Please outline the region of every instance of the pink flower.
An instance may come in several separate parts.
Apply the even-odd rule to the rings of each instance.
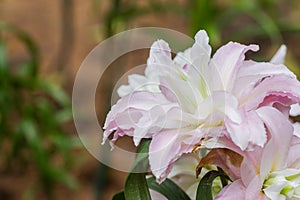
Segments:
[[[159,182],[164,180],[170,172],[174,163],[182,154],[191,152],[195,146],[205,138],[211,138],[226,137],[242,150],[250,150],[256,146],[263,147],[267,140],[267,136],[264,122],[257,111],[260,107],[271,106],[283,112],[288,114],[291,105],[300,102],[300,85],[293,74],[282,63],[286,52],[283,46],[270,62],[257,62],[245,59],[245,53],[250,50],[257,51],[258,45],[247,46],[237,43],[231,42],[220,48],[211,59],[211,48],[208,43],[208,38],[205,31],[199,31],[195,37],[195,44],[190,48],[179,54],[172,60],[171,51],[166,41],[158,40],[152,45],[144,76],[138,75],[129,76],[129,85],[120,87],[119,92],[121,98],[108,114],[104,127],[105,129],[103,143],[113,133],[112,144],[120,136],[127,135],[132,136],[137,146],[142,138],[152,138],[149,153],[149,158],[151,169]]]
[[[300,198],[300,143],[300,139],[293,136],[293,129],[292,125],[284,115],[274,108],[268,107],[258,108],[257,112],[265,124],[267,129],[269,139],[266,145],[262,148],[257,146],[254,151],[242,152],[244,158],[240,168],[240,177],[235,179],[233,183],[224,188],[216,198],[216,200],[237,199],[254,200],[261,199],[281,200],[293,198]],[[231,147],[232,150],[238,150],[236,149]]]

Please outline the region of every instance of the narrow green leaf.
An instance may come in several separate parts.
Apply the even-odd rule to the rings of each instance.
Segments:
[[[37,46],[30,36],[28,34],[17,27],[7,23],[0,23],[0,31],[7,31],[13,34],[17,39],[23,43],[31,57],[30,61],[30,65],[28,65],[30,68],[31,75],[36,76],[37,76],[39,63],[40,63],[40,58]]]
[[[148,178],[147,180],[149,187],[150,188],[160,193],[165,196],[168,200],[179,200],[177,199],[184,200],[190,200],[189,196],[178,186],[173,182],[169,179],[166,179],[163,183],[159,184],[156,182],[155,177],[150,177],[152,178]]]
[[[196,200],[213,200],[212,190],[212,186],[214,179],[218,177],[219,176],[228,180],[229,180],[229,177],[223,173],[219,171],[213,170],[205,174],[205,175],[201,180],[198,186],[197,191]]]
[[[125,195],[123,190],[117,193],[113,196],[112,200],[125,200]]]
[[[63,89],[59,87],[59,85],[52,83],[48,81],[41,81],[39,82],[41,90],[45,91],[48,95],[60,104],[64,106],[69,106],[70,104],[70,100],[68,96],[63,90]]]
[[[151,200],[151,198],[147,182],[145,176],[147,175],[144,173],[130,173],[127,178],[126,180],[125,187],[125,196],[126,200]]]
[[[228,181],[229,177],[225,176],[220,176],[221,181],[222,185],[223,188],[228,185]],[[220,173],[225,175],[225,173],[222,168],[218,167],[217,168]]]
[[[150,142],[150,140],[142,140],[137,152],[137,157],[132,169],[132,171],[127,177],[125,184],[125,190],[124,192],[126,200],[151,200],[151,198],[148,185],[146,179],[146,173],[132,173],[135,172],[146,172],[148,168],[148,154]]]
[[[149,165],[148,161],[148,157],[149,147],[151,140],[149,140],[143,139],[140,144],[137,151],[137,156],[134,164],[131,170],[131,172],[146,172],[148,169],[148,165]]]
[[[4,43],[0,37],[0,70],[3,68],[7,68],[8,64],[7,59],[6,49],[5,48]]]

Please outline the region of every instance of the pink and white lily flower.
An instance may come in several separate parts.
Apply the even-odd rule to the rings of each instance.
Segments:
[[[265,124],[268,132],[269,139],[266,145],[262,148],[257,146],[254,151],[242,152],[244,158],[240,168],[240,177],[235,179],[233,183],[224,188],[214,200],[229,200],[234,199],[257,200],[283,200],[296,198],[296,199],[300,198],[300,139],[293,135],[293,126],[284,115],[277,110],[271,107],[258,108],[257,112]],[[237,149],[231,148],[233,150],[239,150]]]
[[[162,40],[158,40],[152,45],[145,72],[145,76],[133,75],[129,77],[129,85],[120,87],[118,92],[122,98],[112,108],[106,119],[103,143],[113,133],[112,144],[120,136],[133,136],[134,142],[137,146],[142,138],[152,138],[149,151],[150,167],[158,182],[163,181],[170,172],[174,163],[182,154],[192,152],[195,145],[199,144],[204,138],[212,137],[216,138],[225,136],[242,150],[251,150],[256,146],[263,147],[267,140],[267,136],[263,121],[257,112],[258,108],[265,106],[272,106],[284,113],[289,113],[290,105],[300,102],[300,85],[295,76],[282,64],[285,56],[285,47],[283,46],[270,62],[257,62],[250,60],[245,60],[245,53],[250,50],[257,51],[258,45],[246,46],[238,43],[230,42],[220,48],[211,59],[211,48],[208,43],[208,37],[205,31],[201,30],[195,35],[195,44],[190,48],[179,54],[173,59],[168,44]]]

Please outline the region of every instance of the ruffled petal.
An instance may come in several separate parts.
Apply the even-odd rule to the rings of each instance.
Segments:
[[[282,75],[276,75],[278,76],[270,77],[266,78],[252,90],[248,94],[241,97],[239,99],[240,106],[244,106],[246,110],[250,110],[255,109],[262,104],[265,98],[272,95],[277,97],[278,98],[272,100],[274,100],[274,102],[281,103],[285,104],[287,98],[291,99],[290,104],[294,104],[295,103],[300,102],[300,83],[295,79]]]
[[[237,74],[237,73],[241,65],[245,58],[245,53],[250,50],[255,51],[256,51],[260,48],[256,45],[252,45],[246,46],[238,43],[230,42],[229,43],[223,46],[219,49],[217,51],[213,57],[210,62],[210,68],[215,71],[210,75],[214,75],[215,81],[214,79],[213,86],[214,90],[225,90],[232,91]]]
[[[157,133],[165,124],[167,120],[167,116],[168,112],[171,108],[178,107],[178,105],[170,102],[160,93],[139,92],[135,92],[122,98],[114,105],[108,114],[104,126],[105,132],[104,130],[103,144],[112,132],[117,131],[114,135],[114,140],[116,140],[118,136],[117,133],[121,136],[125,135],[134,136],[135,143],[137,146],[142,136],[143,137],[148,138]]]
[[[259,84],[266,78],[267,78],[278,75],[284,75],[290,78],[294,79],[296,78],[295,74],[288,69],[285,65],[279,64],[275,65],[275,64],[265,62],[245,61],[238,72],[236,81],[233,92],[239,98],[241,98],[246,95],[250,92]]]
[[[150,80],[145,76],[137,74],[133,74],[128,76],[128,85],[122,85],[118,88],[117,92],[120,97],[123,97],[133,92],[140,91],[159,92],[160,92],[159,87],[159,82],[154,80]]]
[[[250,144],[253,145],[263,146],[266,143],[267,139],[266,130],[265,132],[264,124],[259,117],[256,112],[257,111],[251,111],[247,112],[244,110],[240,110],[240,114],[242,117],[241,123],[236,123],[229,119],[225,119],[225,125],[230,137],[237,146],[241,148],[241,150],[246,150]]]
[[[154,135],[150,144],[149,151],[149,159],[150,167],[152,172],[156,178],[157,182],[161,182],[165,180],[173,167],[176,160],[181,156],[186,153],[190,153],[193,149],[195,144],[197,144],[203,136],[201,132],[197,132],[197,130],[194,130],[183,132],[180,130],[168,130],[155,135]]]
[[[147,64],[162,64],[167,65],[171,63],[172,63],[171,53],[171,49],[169,47],[168,43],[163,40],[157,40],[157,41],[153,43],[150,49],[150,54],[148,59]]]

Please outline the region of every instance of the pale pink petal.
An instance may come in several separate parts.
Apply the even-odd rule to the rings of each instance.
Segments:
[[[154,136],[153,136],[149,149],[149,162],[151,170],[153,174],[158,182],[162,182],[166,179],[168,174],[169,174],[174,163],[179,157],[181,153],[180,151],[181,145],[181,141],[178,140],[179,135],[178,131],[174,130],[172,130],[168,131],[162,132]]]
[[[262,185],[261,180],[260,180],[258,175],[256,176],[255,176],[247,187],[245,193],[245,200],[257,200],[261,198],[262,194],[261,189],[262,189]]]
[[[117,92],[120,97],[123,97],[133,92],[140,91],[159,92],[160,92],[159,87],[159,83],[157,78],[157,81],[153,79],[154,80],[150,80],[148,77],[141,75],[137,74],[133,74],[128,76],[128,85],[122,85],[118,88]]]
[[[288,118],[289,116],[290,109],[290,105],[294,103],[296,101],[295,98],[292,98],[286,95],[286,93],[282,92],[273,92],[272,94],[266,97],[265,98],[262,103],[259,104],[259,107],[267,106],[271,106],[277,109],[278,110]]]
[[[224,135],[217,138],[211,138],[205,141],[203,145],[207,148],[209,149],[220,148],[224,148],[229,149],[241,155],[244,155],[244,151],[243,151],[235,144],[234,143],[231,139]]]
[[[238,43],[230,42],[229,43],[223,46],[219,49],[217,51],[213,57],[210,62],[210,68],[214,70],[215,70],[212,74],[215,78],[216,79],[214,84],[215,84],[213,88],[216,90],[227,90],[231,91],[234,85],[237,73],[241,65],[245,58],[245,53],[250,50],[255,51],[256,51],[260,48],[256,45],[252,45],[246,46]]]
[[[293,134],[293,128],[291,124],[287,118],[281,113],[277,110],[271,107],[262,107],[257,110],[257,112],[260,117],[264,122],[271,136],[269,141],[264,148],[264,151],[261,160],[260,174],[261,180],[264,180],[270,171],[280,170],[285,167],[286,167],[287,163],[287,158],[290,145]]]
[[[116,131],[124,135],[134,136],[136,134],[135,140],[135,144],[138,145],[139,141],[142,137],[148,138],[157,133],[164,124],[159,124],[166,121],[166,116],[169,110],[174,107],[177,107],[178,105],[170,102],[160,93],[139,92],[135,92],[126,96],[121,99],[114,105],[108,114],[104,126],[105,132],[104,130],[103,144],[112,132]],[[141,132],[137,132],[137,129],[144,130]],[[117,136],[115,132],[114,139],[117,139]]]
[[[273,57],[270,62],[276,64],[284,64],[285,57],[286,55],[287,49],[285,45],[281,45],[281,46],[274,56]]]
[[[171,55],[171,51],[168,44],[164,41],[163,40],[159,40],[155,42],[154,42],[150,49],[150,53],[149,57],[147,61],[147,66],[145,70],[145,75],[149,80],[152,83],[160,83],[159,79],[161,75],[177,76],[177,69],[173,62]]]
[[[171,63],[172,63],[171,53],[171,49],[169,47],[168,43],[163,40],[157,40],[157,41],[153,43],[150,49],[150,52],[149,57],[147,63],[148,64],[163,64],[167,65]]]
[[[209,39],[207,34],[204,30],[200,30],[195,36],[195,42],[191,49],[191,50],[190,54],[192,63],[188,70],[188,74],[190,79],[198,86],[200,79],[203,83],[201,84],[205,84],[205,81],[209,82],[205,85],[201,86],[208,90],[208,85],[211,80],[209,79],[211,78],[209,72],[208,65],[210,60],[211,54],[211,48],[209,44]]]
[[[281,64],[276,64],[265,62],[256,62],[251,60],[243,62],[243,65],[238,72],[238,78],[242,77],[253,76],[251,77],[256,76],[257,80],[255,81],[259,81],[260,78],[276,75],[284,75],[289,76],[293,78],[296,78],[295,74],[288,69],[285,65]]]
[[[266,78],[259,84],[248,94],[244,96],[239,99],[240,105],[245,107],[246,110],[250,110],[255,109],[262,103],[266,97],[271,95],[273,94],[277,97],[276,102],[286,101],[286,98],[289,98],[292,100],[293,104],[299,102],[300,102],[300,83],[295,79],[282,75],[276,75],[278,76],[270,77]]]
[[[211,53],[211,48],[209,44],[209,39],[207,34],[204,30],[200,30],[195,36],[195,41],[194,45],[183,52],[179,52],[174,59],[175,63],[180,65],[190,76],[194,81],[199,80],[199,76],[202,75],[204,68],[207,68],[210,59]]]
[[[216,122],[221,123],[224,121],[226,115],[230,120],[231,120],[236,123],[240,123],[242,119],[241,118],[240,114],[238,111],[238,101],[235,96],[232,95],[232,94],[225,91],[216,91],[212,93],[212,95],[208,97],[198,105],[197,112],[196,112],[200,119],[204,117],[207,117],[207,122],[212,126],[216,126]],[[221,117],[219,121],[214,120],[213,116],[208,117],[211,114],[216,115],[221,114],[222,117]]]
[[[203,98],[199,90],[192,85],[191,83],[184,80],[175,78],[171,76],[163,76],[162,78],[161,76],[161,81],[166,89],[163,90],[164,94],[168,98],[174,102],[178,102],[183,110],[189,113],[194,113],[197,108],[198,104],[200,104],[203,99]],[[175,101],[175,96],[177,100],[178,101]]]
[[[152,200],[169,200],[167,198],[158,192],[154,190],[150,189],[149,192],[150,190],[150,195]]]
[[[248,61],[245,61],[238,72],[236,81],[233,92],[239,98],[245,96],[266,78],[277,75],[286,75],[286,76],[294,79],[296,78],[295,74],[290,71],[287,67],[281,64],[276,65],[271,63],[261,62],[250,61],[252,60]]]
[[[189,69],[189,67],[191,64],[192,59],[191,56],[191,48],[189,48],[187,49],[182,52],[178,52],[174,59],[173,58],[173,62],[181,67],[181,68],[185,70],[185,71]]]
[[[244,184],[247,186],[250,184],[253,179],[257,174],[256,168],[254,164],[256,164],[251,162],[252,160],[245,156],[242,163],[240,167],[241,174],[241,178]],[[258,159],[257,162],[259,162]],[[259,171],[259,168],[258,169]]]
[[[287,163],[289,168],[300,169],[300,139],[298,137],[294,136],[292,140],[292,143],[290,147],[288,156]]]
[[[175,162],[173,167],[168,177],[170,179],[188,194],[191,198],[191,199],[195,199],[195,198],[197,187],[201,179],[197,179],[195,175],[195,170],[200,160],[199,155],[195,153],[188,153],[190,154],[185,154],[183,155]]]
[[[190,177],[191,175],[195,180],[196,178],[195,173],[195,169],[197,166],[200,160],[200,158],[198,154],[196,153],[192,153],[188,154],[185,154],[180,157],[175,163],[173,168],[171,172],[167,177],[173,179],[174,177],[177,181],[176,177],[181,177],[181,175],[186,175]]]
[[[250,144],[254,145],[263,146],[267,140],[267,137],[263,122],[261,120],[257,114],[256,111],[251,111],[247,112],[244,110],[240,110],[240,113],[242,117],[242,122],[238,124],[228,119],[225,119],[225,125],[230,137],[236,145],[240,147],[242,151],[247,149],[247,148]]]
[[[183,132],[180,130],[166,130],[168,131],[161,132],[153,136],[149,149],[149,161],[151,170],[155,177],[158,182],[163,182],[170,172],[176,160],[185,153],[190,153],[193,149],[195,144],[197,144],[203,136],[201,132],[197,132],[197,130],[194,130]]]
[[[237,180],[232,183],[228,185],[224,188],[221,191],[214,200],[231,200],[235,199],[240,200],[244,200],[245,198],[245,190],[246,190],[244,185],[243,184],[241,180]]]
[[[204,30],[201,30],[197,32],[195,36],[195,43],[192,48],[191,51],[191,56],[196,62],[198,58],[200,62],[199,63],[207,65],[210,59],[211,53],[211,48],[209,44],[209,38],[207,34]]]
[[[299,138],[300,138],[300,123],[299,122],[295,122],[294,124],[293,122],[294,133],[293,134]]]
[[[141,117],[140,118],[136,124],[136,126],[134,132],[134,137],[133,139],[136,146],[138,145],[141,139],[150,137],[155,134],[159,132],[164,126],[165,121],[167,120],[166,111],[160,106],[156,106],[151,109],[151,110],[147,112]]]
[[[300,115],[300,106],[298,103],[296,104],[291,105],[291,109],[289,114],[292,116],[296,116]]]
[[[251,166],[254,170],[256,173],[260,171],[261,163],[261,158],[263,154],[264,148],[258,146],[254,146],[250,151],[244,151],[242,155],[247,159],[249,164],[251,164]]]

